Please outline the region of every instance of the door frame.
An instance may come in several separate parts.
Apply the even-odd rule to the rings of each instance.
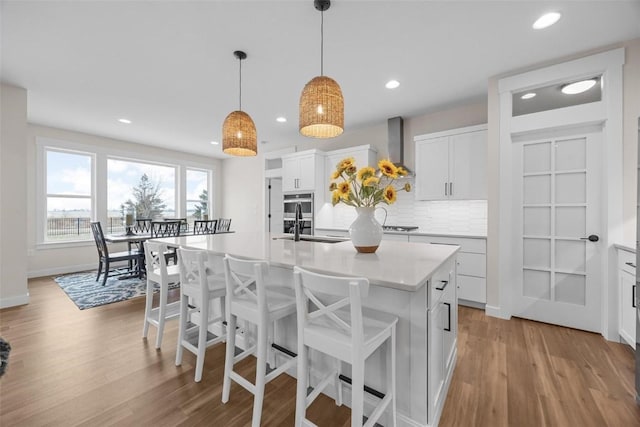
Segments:
[[[497,238],[498,269],[497,274],[499,295],[487,304],[487,314],[508,319],[512,314],[514,280],[519,273],[517,269],[514,224],[512,176],[514,172],[511,163],[513,144],[524,135],[558,129],[566,129],[597,125],[602,125],[602,208],[601,215],[603,228],[601,234],[603,260],[600,278],[602,284],[602,304],[601,333],[607,340],[617,340],[617,287],[615,281],[615,257],[614,243],[621,241],[623,236],[622,227],[623,178],[622,171],[622,124],[623,112],[622,95],[624,55],[624,47],[500,79],[498,83],[500,122],[499,141],[499,182],[497,218],[493,218],[498,228],[489,226],[489,238]],[[514,117],[512,115],[512,99],[513,93],[591,76],[601,73],[605,84],[601,101],[597,102]]]

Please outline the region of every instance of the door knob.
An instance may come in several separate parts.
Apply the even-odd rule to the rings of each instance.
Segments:
[[[599,240],[599,236],[594,234],[591,235],[587,237],[585,237],[579,238],[582,240],[588,240],[591,242],[598,242]]]

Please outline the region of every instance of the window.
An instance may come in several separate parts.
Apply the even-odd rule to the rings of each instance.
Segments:
[[[187,221],[190,223],[197,219],[202,219],[209,218],[210,213],[209,208],[209,190],[208,192],[209,173],[204,170],[187,169],[186,174],[186,205]]]
[[[176,217],[176,167],[162,165],[110,158],[107,162],[108,179],[107,186],[108,199],[107,204],[108,213],[107,218],[107,232],[123,231],[124,227],[123,221],[125,211],[130,207],[134,209],[137,218],[148,218],[155,219]]]
[[[46,171],[46,218],[44,230],[44,242],[57,242],[92,239],[90,228],[90,222],[92,217],[93,197],[92,193],[93,159],[92,154],[55,150],[45,147]]]

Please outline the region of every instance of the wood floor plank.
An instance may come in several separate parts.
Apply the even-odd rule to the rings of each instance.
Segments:
[[[0,426],[51,426],[183,426],[206,425],[247,426],[251,421],[253,396],[237,384],[232,385],[230,402],[221,404],[222,375],[225,345],[221,343],[207,350],[202,382],[194,383],[195,355],[185,351],[181,367],[174,366],[178,325],[174,321],[167,324],[161,351],[154,349],[156,328],[151,328],[147,340],[141,338],[144,299],[140,298],[82,311],[78,310],[50,277],[29,280],[30,305],[0,310],[0,335],[11,343],[12,349],[8,370],[0,380]],[[600,335],[515,318],[508,321],[486,316],[483,311],[460,306],[459,317],[458,360],[440,422],[441,426],[624,426],[640,426],[640,407],[635,403],[634,354],[628,346],[605,341]],[[292,426],[295,414],[295,379],[282,375],[267,386],[262,421],[264,426]],[[350,426],[350,412],[346,407],[337,407],[332,399],[322,395],[308,410],[308,418],[322,426]],[[255,373],[255,359],[248,358],[237,365],[237,370],[251,382]]]

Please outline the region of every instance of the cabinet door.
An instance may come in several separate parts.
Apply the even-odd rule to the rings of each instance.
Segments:
[[[294,157],[295,158],[283,158],[283,174],[282,191],[284,192],[297,191],[297,185],[299,177],[300,169],[300,164],[299,159]]]
[[[487,150],[487,132],[484,130],[481,131],[471,132],[451,136],[449,140],[449,154],[450,158],[449,167],[449,177],[450,181],[449,196],[452,199],[465,199],[470,200],[487,199],[487,180],[486,176]]]
[[[416,141],[416,161],[415,165],[416,169],[416,190],[415,194],[416,200],[440,200],[447,199],[449,192],[448,188],[449,178],[449,148],[448,137],[443,137],[426,140]]]
[[[445,377],[444,342],[444,328],[446,320],[442,318],[446,315],[446,307],[441,301],[429,314],[428,318],[429,326],[429,351],[428,398],[429,408],[428,413],[429,423],[432,423],[435,412],[435,408],[439,406],[439,401],[443,398],[442,393]]]
[[[635,348],[636,326],[635,320],[636,312],[633,302],[633,298],[638,290],[635,287],[635,277],[631,274],[622,270],[618,270],[620,287],[619,285],[620,299],[620,317],[619,334],[628,344]]]
[[[315,158],[312,154],[308,156],[300,157],[299,162],[298,169],[299,167],[298,184],[297,189],[307,191],[315,191]]]

